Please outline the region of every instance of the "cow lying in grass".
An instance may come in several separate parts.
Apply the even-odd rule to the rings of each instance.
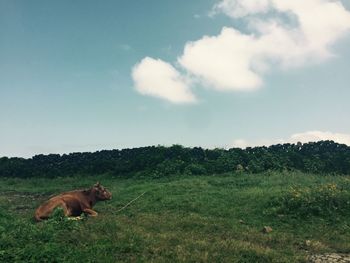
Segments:
[[[48,218],[51,214],[55,208],[62,207],[65,216],[79,216],[83,213],[87,214],[91,216],[97,216],[97,212],[91,209],[97,201],[111,200],[112,194],[98,182],[94,186],[89,189],[83,190],[78,190],[67,192],[65,192],[51,198],[36,209],[35,216],[36,221],[41,221]]]

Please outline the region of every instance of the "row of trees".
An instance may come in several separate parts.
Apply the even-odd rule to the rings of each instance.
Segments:
[[[118,150],[105,150],[92,153],[86,152],[82,153],[39,155],[29,159],[0,157],[0,177],[28,177],[43,176],[47,177],[68,176],[76,174],[85,174],[89,175],[109,173],[118,176],[146,176],[159,177],[177,174],[211,174],[238,171],[245,171],[256,173],[271,170],[281,171],[288,170],[297,170],[305,172],[320,173],[350,174],[350,147],[343,144],[339,144],[332,141],[321,141],[316,143],[280,144],[267,147],[258,147],[242,149],[234,148],[228,150],[220,149],[187,148],[180,145],[174,145],[170,147],[156,146]]]

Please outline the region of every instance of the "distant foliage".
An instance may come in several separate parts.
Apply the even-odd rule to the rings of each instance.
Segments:
[[[0,177],[59,177],[80,174],[94,175],[99,174],[112,174],[116,176],[140,176],[161,177],[179,174],[191,174],[195,175],[245,171],[253,173],[258,173],[266,171],[286,171],[295,170],[312,173],[343,174],[350,174],[350,147],[330,141],[321,141],[316,143],[296,144],[279,144],[268,147],[249,147],[245,149],[233,148],[228,150],[218,149],[187,148],[180,145],[174,145],[170,147],[156,146],[118,150],[107,150],[90,153],[82,153],[39,155],[29,159],[0,157]]]

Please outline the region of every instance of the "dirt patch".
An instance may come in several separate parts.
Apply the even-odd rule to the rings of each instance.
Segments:
[[[23,213],[31,211],[36,208],[36,206],[47,199],[50,195],[51,194],[26,193],[28,192],[5,191],[7,192],[0,192],[0,205],[5,207],[9,210],[11,210],[17,213]]]

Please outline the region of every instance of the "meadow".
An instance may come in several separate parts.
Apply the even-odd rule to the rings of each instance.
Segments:
[[[316,175],[297,172],[268,172],[257,174],[237,172],[231,173],[198,176],[190,175],[179,175],[160,178],[121,178],[110,175],[45,178],[0,178],[0,262],[307,262],[307,255],[330,252],[350,253],[350,176]],[[51,195],[70,190],[91,187],[98,180],[113,193],[113,200],[97,203],[94,208],[99,214],[97,218],[85,217],[80,221],[66,220],[58,210],[48,221],[34,223],[33,214],[37,206]],[[125,209],[118,211],[123,206],[144,192],[142,196]],[[262,231],[265,225],[271,227],[272,231],[266,234]]]

